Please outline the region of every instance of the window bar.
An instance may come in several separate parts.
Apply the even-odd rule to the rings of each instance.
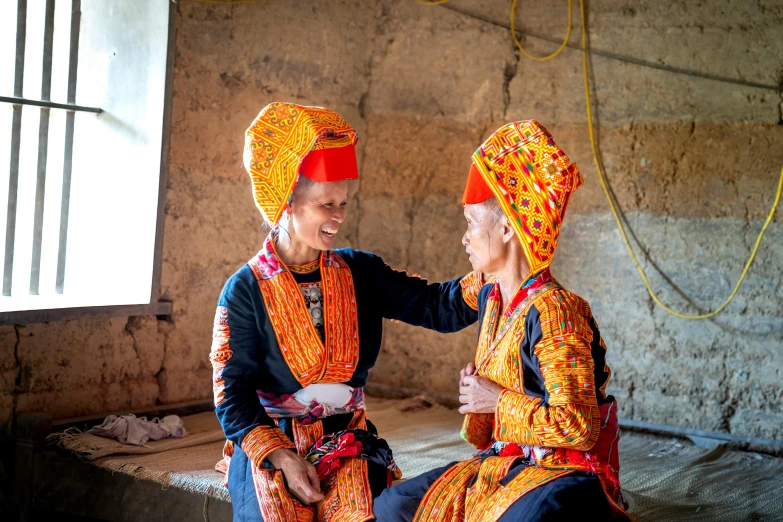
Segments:
[[[29,295],[39,295],[39,289],[41,257],[46,177],[50,113],[50,108],[40,108],[39,139],[36,188],[33,235],[32,256]],[[42,75],[41,100],[49,101],[51,96],[52,60],[54,25],[54,0],[47,0],[46,4],[44,34],[43,58],[42,63],[43,70]]]
[[[7,103],[20,106],[24,105],[67,110],[71,111],[99,113],[103,112],[101,108],[84,106],[68,103],[58,103],[49,101],[35,100],[18,97],[12,97],[0,96],[0,102]]]
[[[6,239],[2,291],[2,295],[11,296],[12,283],[16,217],[21,129],[22,109],[21,105],[15,105],[13,109],[10,169],[7,214]],[[18,0],[17,28],[14,87],[14,95],[20,98],[23,94],[23,85],[24,63],[26,31],[27,0]]]
[[[62,295],[64,288],[64,282],[69,212],[73,150],[75,112],[69,111],[66,116],[65,142],[61,210],[58,253],[56,280],[56,292]],[[78,55],[81,7],[81,0],[72,0],[72,6],[69,63],[67,102],[75,105],[78,62]]]

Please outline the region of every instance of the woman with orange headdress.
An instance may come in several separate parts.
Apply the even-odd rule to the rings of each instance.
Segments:
[[[460,412],[466,414],[461,435],[479,450],[473,458],[439,468],[392,487],[376,499],[375,512],[378,522],[535,522],[585,519],[629,521],[620,492],[618,446],[619,434],[615,399],[605,391],[611,373],[606,363],[606,348],[588,303],[559,285],[549,271],[570,196],[582,183],[581,175],[545,128],[533,120],[512,122],[498,129],[475,151],[463,199],[464,214],[469,224],[462,240],[474,270],[497,277],[496,283],[484,286],[479,294],[480,333],[475,359],[460,372]]]
[[[372,519],[372,500],[400,474],[389,448],[365,414],[363,386],[379,352],[384,317],[444,332],[457,331],[477,321],[477,275],[435,285],[390,268],[378,256],[352,249],[332,249],[334,238],[345,218],[349,181],[358,177],[355,152],[356,132],[339,115],[327,109],[274,102],[263,109],[246,133],[244,164],[252,179],[255,202],[272,230],[258,253],[228,280],[218,301],[211,354],[216,412],[228,440],[218,469],[226,472],[236,521],[292,522],[299,521],[359,522]]]

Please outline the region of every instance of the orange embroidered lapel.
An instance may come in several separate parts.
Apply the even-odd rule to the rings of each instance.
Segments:
[[[353,280],[350,269],[343,259],[333,251],[323,251],[320,261],[323,295],[325,339],[321,341],[305,303],[299,287],[290,272],[280,260],[274,248],[271,234],[266,240],[262,249],[248,264],[256,276],[267,313],[285,361],[300,384],[304,386],[318,382],[331,383],[346,382],[353,375],[359,356],[358,318]]]
[[[509,314],[501,313],[500,304],[499,287],[497,282],[486,301],[475,361],[477,375],[488,378],[504,387],[522,393],[522,377],[519,347],[524,335],[524,318],[530,306],[538,299],[560,286],[545,270],[539,277],[536,282],[529,287],[519,290],[509,307],[513,306]],[[494,414],[481,414],[467,413],[464,418],[461,433],[462,438],[482,450],[492,443]]]
[[[524,327],[524,317],[533,302],[558,287],[557,281],[551,280],[539,285],[533,285],[509,314],[500,314],[500,298],[494,298],[499,291],[498,282],[486,302],[475,363],[478,373],[486,368],[490,360],[508,332],[513,331],[520,333]],[[520,289],[521,292],[529,289]]]

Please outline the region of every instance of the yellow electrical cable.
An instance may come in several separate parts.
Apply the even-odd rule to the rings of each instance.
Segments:
[[[751,254],[745,265],[740,277],[726,301],[715,310],[706,314],[692,315],[683,314],[674,310],[662,302],[653,290],[646,274],[639,262],[635,254],[608,188],[608,182],[602,169],[594,134],[594,127],[591,106],[587,46],[587,35],[585,17],[584,0],[580,0],[581,22],[583,58],[583,73],[587,116],[589,129],[589,136],[594,162],[598,171],[601,184],[624,242],[637,270],[641,277],[649,294],[658,305],[671,314],[684,319],[694,320],[711,318],[721,312],[735,297],[749,270],[756,256],[763,237],[774,216],[783,192],[783,167],[781,171],[776,196],[767,218],[757,238]]]
[[[680,318],[690,320],[698,320],[710,318],[724,310],[737,294],[756,256],[765,233],[775,214],[783,192],[783,168],[782,168],[774,201],[762,228],[757,238],[750,256],[737,282],[728,298],[715,310],[705,314],[693,315],[683,314],[674,310],[662,302],[652,288],[651,284],[632,247],[614,201],[609,190],[609,184],[601,165],[598,148],[595,139],[594,126],[591,105],[587,40],[584,0],[580,0],[581,40],[583,56],[583,74],[585,93],[585,99],[590,141],[593,158],[599,175],[599,179],[624,243],[635,266],[644,283],[647,291],[657,305],[669,313]],[[536,57],[531,55],[523,49],[516,36],[514,25],[515,10],[517,0],[512,0],[510,16],[510,27],[512,36],[516,44],[522,53],[529,58],[538,61],[544,61],[554,58],[566,47],[571,33],[571,17],[572,7],[571,0],[568,0],[568,29],[566,37],[561,46],[555,53],[546,57]],[[426,5],[436,5],[445,3],[449,0],[439,0]],[[420,4],[425,2],[418,0]]]
[[[424,5],[431,6],[444,4],[450,0],[430,0],[432,1],[424,0],[417,0],[418,3]]]
[[[565,38],[559,48],[553,53],[547,56],[539,57],[532,55],[522,47],[522,46],[516,35],[515,26],[515,12],[517,0],[512,0],[510,15],[510,28],[511,34],[516,45],[523,54],[530,59],[541,62],[551,60],[560,54],[566,47],[570,38],[572,30],[572,0],[568,0],[567,4],[568,8],[567,25],[567,30]]]
[[[260,2],[262,0],[193,0],[199,3],[213,4],[218,5],[240,5],[256,3]]]

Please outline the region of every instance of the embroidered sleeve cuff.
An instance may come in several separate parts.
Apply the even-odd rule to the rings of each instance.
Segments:
[[[540,399],[505,389],[499,395],[495,410],[495,422],[493,436],[495,440],[519,443],[534,443],[535,437],[532,427],[524,425],[528,411],[532,408],[536,408]]]
[[[256,466],[260,466],[267,457],[274,451],[278,449],[295,449],[294,445],[279,428],[266,426],[257,426],[245,436],[241,446],[243,451]]]
[[[493,422],[494,418],[494,414],[478,413],[469,413],[464,416],[463,424],[460,435],[464,440],[480,450],[486,449],[492,442]]]
[[[473,271],[460,280],[463,299],[473,310],[478,310],[478,295],[485,281],[482,273]]]

